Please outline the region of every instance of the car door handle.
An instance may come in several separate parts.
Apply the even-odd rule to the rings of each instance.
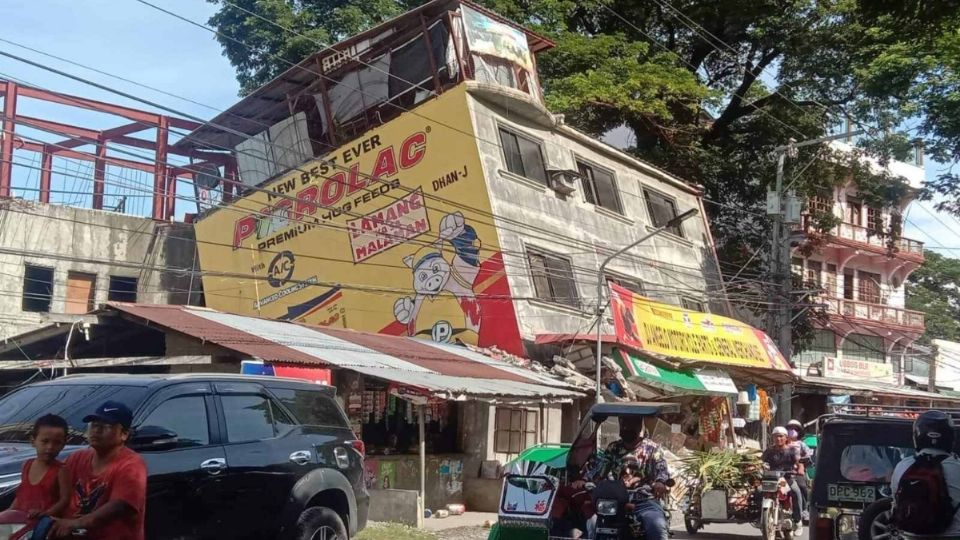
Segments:
[[[297,451],[290,454],[289,459],[292,462],[299,465],[306,465],[312,461],[312,451]]]
[[[204,461],[200,465],[200,469],[212,475],[216,475],[223,471],[223,470],[227,469],[227,464],[225,459],[221,458],[215,458]]]

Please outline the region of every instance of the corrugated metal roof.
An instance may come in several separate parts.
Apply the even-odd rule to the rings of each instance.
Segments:
[[[957,399],[950,396],[899,386],[876,382],[870,382],[855,380],[846,380],[809,376],[801,376],[801,384],[816,386],[833,389],[840,393],[847,390],[851,393],[870,393],[892,395],[919,399],[952,400]]]
[[[351,370],[370,376],[418,388],[449,399],[488,398],[508,398],[529,400],[554,399],[571,399],[582,395],[563,382],[455,345],[433,343],[416,339],[310,326],[287,322],[236,315],[198,307],[111,303],[110,307],[143,320],[263,361],[332,366]]]

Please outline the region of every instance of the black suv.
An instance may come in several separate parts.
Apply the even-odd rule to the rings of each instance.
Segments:
[[[277,539],[281,540],[346,539],[365,526],[369,501],[364,482],[363,445],[349,429],[346,417],[334,398],[336,389],[289,379],[211,374],[182,375],[80,375],[24,386],[0,398],[0,509],[11,505],[23,462],[36,454],[28,441],[34,420],[45,413],[61,414],[72,428],[62,458],[85,444],[83,418],[106,400],[125,402],[134,412],[134,429],[128,445],[143,456],[149,471],[145,536],[150,540],[197,539]]]

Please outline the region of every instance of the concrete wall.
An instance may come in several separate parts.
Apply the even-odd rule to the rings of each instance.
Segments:
[[[199,278],[190,274],[195,268],[195,243],[191,225],[180,223],[160,223],[152,220],[115,213],[17,200],[8,200],[0,202],[0,288],[1,336],[5,337],[23,332],[41,325],[53,315],[65,313],[68,271],[96,274],[95,304],[107,302],[110,276],[138,277],[138,301],[145,303],[176,304],[199,303],[201,290]],[[50,313],[22,312],[22,302],[25,263],[54,268],[53,296]]]
[[[674,198],[679,214],[701,204],[692,190],[667,181],[651,167],[645,167],[611,147],[601,143],[589,144],[571,130],[557,124],[554,116],[513,96],[496,96],[491,89],[472,88],[470,103],[493,211],[499,221],[499,235],[512,295],[521,299],[514,301],[522,337],[527,341],[540,333],[585,331],[592,321],[596,307],[596,270],[604,257],[653,230],[643,194],[644,187]],[[673,304],[679,304],[681,294],[704,301],[716,312],[723,312],[727,306],[710,301],[723,297],[715,291],[717,266],[708,240],[706,223],[702,214],[683,223],[684,238],[665,234],[650,240],[609,264],[609,272],[642,281],[650,297]],[[576,158],[613,172],[623,207],[623,215],[587,203],[580,186],[572,195],[562,196],[547,187],[508,172],[499,141],[500,126],[541,142],[547,169],[576,169]],[[570,258],[576,279],[580,306],[572,307],[533,299],[536,295],[525,253],[529,248],[537,248]]]
[[[393,489],[385,490],[370,490],[370,499],[368,520],[376,522],[396,522],[419,528],[423,526],[424,506],[420,500],[418,491]]]

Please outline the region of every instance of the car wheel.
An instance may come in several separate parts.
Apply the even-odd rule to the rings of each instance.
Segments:
[[[891,525],[890,520],[892,512],[892,499],[883,499],[873,503],[865,508],[859,519],[858,528],[858,536],[859,540],[890,540],[899,536],[896,531]]]
[[[684,523],[686,530],[690,535],[696,534],[702,527],[701,521],[691,518],[685,518]]]
[[[299,517],[294,538],[298,540],[348,540],[348,534],[345,526],[339,515],[331,509],[320,507],[313,507],[305,510]]]

